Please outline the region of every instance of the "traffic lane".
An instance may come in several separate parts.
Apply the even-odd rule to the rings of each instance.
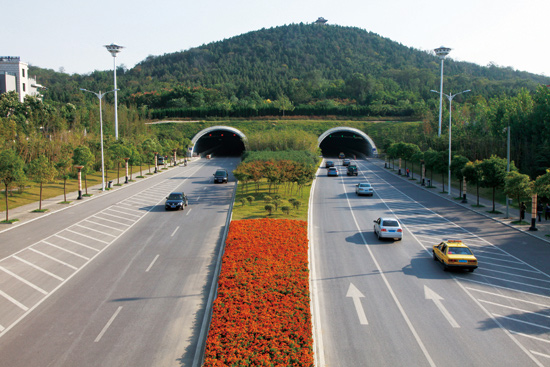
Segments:
[[[538,327],[538,332],[544,329],[544,323],[541,322],[540,310],[533,310],[526,312],[517,306],[511,307],[510,301],[512,300],[512,297],[508,297],[508,303],[501,300],[499,305],[496,300],[483,299],[472,296],[472,286],[468,284],[467,286],[463,285],[473,281],[477,283],[481,283],[479,277],[484,278],[491,277],[490,281],[485,284],[489,285],[498,283],[507,285],[505,287],[508,291],[514,288],[516,292],[521,290],[516,286],[518,282],[511,279],[499,279],[492,276],[480,274],[478,269],[475,274],[469,274],[455,273],[461,276],[453,276],[453,279],[456,280],[459,292],[454,296],[440,296],[436,293],[436,298],[442,297],[447,299],[446,303],[448,302],[453,305],[458,304],[453,300],[459,296],[459,301],[465,299],[470,299],[478,306],[472,311],[482,310],[481,314],[471,320],[477,322],[478,328],[482,330],[484,335],[489,331],[500,329],[502,333],[497,335],[501,336],[505,335],[508,337],[511,330],[506,327],[500,327],[503,323],[502,319],[510,319],[509,313],[511,309],[522,312],[522,318],[528,318],[532,320],[529,325],[531,330],[525,330],[525,326],[521,329],[526,333],[533,334],[534,330]],[[411,200],[406,201],[404,195],[397,193],[393,194],[393,198],[389,192],[387,184],[384,189],[377,190],[384,197],[385,201],[389,208],[394,207],[392,212],[401,212],[402,216],[399,219],[404,223],[409,223],[408,229],[417,241],[420,249],[425,250],[422,252],[428,252],[428,256],[431,256],[431,242],[426,243],[427,236],[424,229],[420,230],[416,227],[419,225],[425,225],[427,220],[429,223],[430,212],[429,208],[425,208]],[[541,349],[543,352],[545,348],[523,339],[520,344],[516,337],[512,336],[508,342],[515,353],[505,360],[520,360],[523,358],[530,358],[525,363],[535,364],[540,362],[530,354],[540,353]],[[455,237],[462,238],[466,236],[473,238],[468,241],[471,245],[470,241],[476,241],[481,243],[481,247],[486,253],[491,244],[483,240],[470,233],[451,222],[445,222],[445,218],[440,217],[435,213],[430,214],[437,218],[436,223],[433,228],[439,231],[438,236],[443,234],[442,228],[446,228],[450,233],[454,233]],[[494,313],[489,312],[487,308],[480,305],[481,302],[486,303],[490,303],[492,307],[500,307],[500,313],[505,312],[506,316],[500,318],[500,320],[496,318]],[[533,274],[529,279],[533,284],[536,280],[539,285],[549,281],[542,274],[538,274],[539,278],[535,279]],[[529,270],[528,264],[521,264],[516,261],[515,267],[514,271],[524,270]],[[431,298],[438,307],[439,311],[447,311],[437,299]],[[506,261],[511,262],[512,258],[504,259],[506,254],[500,252],[501,259],[498,261]],[[522,282],[521,287],[526,288],[538,287],[536,285],[529,285]],[[480,287],[480,289],[475,289],[475,291],[487,293],[487,287]],[[462,306],[458,302],[459,307],[458,310],[468,310],[467,306]],[[476,354],[480,356],[492,353],[486,353],[482,347],[481,352]],[[501,296],[505,296],[502,288],[497,291]],[[539,307],[544,303],[542,299],[537,299]],[[497,346],[503,343],[495,343],[495,347],[488,349],[494,351]],[[531,353],[525,351],[525,346],[530,346]],[[404,290],[413,289],[412,285],[408,285]],[[444,286],[441,291],[446,291],[451,288]],[[402,263],[406,265],[409,259],[405,258]],[[423,219],[417,222],[416,219],[420,215]],[[497,254],[493,252],[490,257],[494,258]],[[413,212],[413,214],[408,216],[405,214],[408,212]],[[476,341],[473,345],[478,346],[480,342]],[[475,313],[467,312],[467,315],[475,315]],[[417,290],[420,295],[422,292],[422,288]],[[378,182],[378,186],[382,187],[382,182]],[[392,263],[398,260],[392,258]],[[518,323],[516,323],[515,328],[518,329]],[[518,267],[523,265],[523,270]],[[424,294],[428,293],[425,288]],[[475,340],[474,336],[469,339]],[[441,226],[442,222],[447,224]],[[412,299],[412,297],[408,297],[407,300]],[[376,181],[376,176],[372,179]],[[434,237],[430,239],[434,242]],[[485,341],[481,339],[481,344]],[[511,349],[506,348],[507,352]],[[441,237],[436,239],[440,241]],[[538,286],[539,291],[542,288]],[[491,358],[492,361],[497,358]],[[496,338],[492,337],[491,341]],[[408,270],[405,266],[404,270]],[[484,273],[484,269],[480,272]],[[502,352],[498,356],[502,356]],[[407,204],[402,204],[407,201]],[[435,266],[439,268],[438,264]],[[429,298],[426,294],[427,300]],[[512,269],[510,266],[508,269]],[[404,284],[402,281],[400,284]],[[411,220],[413,218],[416,220]],[[490,325],[493,327],[488,327]]]
[[[373,163],[367,162],[366,168],[376,174],[417,202],[465,229],[489,241],[494,245],[530,264],[536,268],[546,273],[550,273],[550,264],[546,259],[550,254],[550,245],[546,241],[509,227],[491,219],[463,207],[452,200],[450,201],[433,194],[431,190],[439,189],[419,189],[417,181],[404,180]],[[475,204],[475,196],[468,194],[469,205]],[[492,210],[488,206],[485,210]]]
[[[15,226],[8,230],[0,233],[0,259],[13,254],[30,245],[39,241],[44,238],[88,217],[92,213],[100,212],[104,208],[113,205],[142,191],[148,187],[154,186],[167,179],[174,176],[185,176],[192,175],[197,168],[204,165],[206,161],[196,161],[186,167],[180,166],[171,168],[161,174],[156,174],[144,180],[138,179],[133,183],[120,187],[116,187],[112,190],[102,193],[101,191],[89,189],[89,193],[95,195],[73,203],[63,210],[52,213],[41,214],[37,213],[37,219],[34,221]]]
[[[218,215],[218,210],[211,207],[207,216],[211,221],[204,221],[201,215],[189,216],[195,220],[186,222],[187,229],[183,225],[179,235],[185,234],[185,239],[192,238],[193,246],[181,246],[181,238],[176,237],[178,244],[164,246],[163,242],[170,242],[168,236],[172,237],[174,229],[169,227],[178,221],[176,215],[185,213],[175,212],[165,213],[172,216],[171,220],[162,220],[142,221],[144,229],[133,231],[131,236],[123,240],[127,246],[115,246],[101,258],[109,263],[95,262],[78,275],[79,281],[73,280],[70,287],[65,287],[58,293],[60,299],[51,307],[45,309],[41,308],[40,315],[35,311],[32,315],[37,322],[44,320],[43,325],[21,325],[33,336],[36,329],[49,329],[48,336],[41,335],[31,343],[36,353],[45,354],[44,350],[53,350],[52,361],[59,361],[57,365],[75,365],[70,361],[74,358],[80,361],[79,365],[83,365],[80,355],[90,353],[90,365],[102,365],[93,361],[97,360],[95,345],[89,343],[90,339],[97,338],[97,334],[93,335],[113,314],[113,309],[107,306],[115,299],[120,303],[135,303],[142,304],[141,300],[149,300],[156,304],[149,316],[137,318],[137,325],[146,324],[144,335],[151,335],[149,329],[155,329],[152,325],[163,325],[167,323],[159,322],[158,317],[159,304],[168,303],[180,308],[181,312],[172,313],[164,307],[165,312],[159,313],[169,318],[190,321],[194,321],[190,309],[196,309],[197,299],[202,294],[195,289],[182,288],[181,279],[191,279],[190,283],[185,283],[186,287],[199,284],[195,279],[206,268],[211,267],[203,262],[213,261],[211,254],[185,254],[181,256],[170,254],[164,257],[175,260],[175,266],[168,267],[164,273],[150,292],[143,291],[142,284],[147,282],[140,281],[140,277],[133,274],[129,275],[134,267],[143,269],[145,264],[134,265],[143,255],[144,263],[151,262],[152,254],[146,254],[146,248],[152,248],[159,251],[164,248],[199,249],[203,252],[213,248],[212,239],[208,240],[210,231],[208,229],[200,230],[200,224],[221,225],[215,220]],[[70,347],[61,349],[68,350],[60,356],[56,346],[63,343],[50,336],[57,335],[62,339],[67,335],[79,334],[78,340],[64,340],[71,343]],[[137,284],[136,296],[129,297],[125,291],[132,288],[124,284],[126,277],[131,279],[130,284]],[[59,331],[54,333],[54,327],[49,324],[48,320],[60,320],[75,319],[72,323],[66,322],[61,325],[56,325]],[[14,351],[15,356],[13,365],[20,360],[13,342],[9,347],[2,346],[1,350]],[[172,331],[167,334],[166,329],[159,334],[163,336],[174,334],[174,330],[180,332],[189,328],[182,324],[182,330],[172,324]],[[19,339],[21,350],[30,350],[28,338]],[[140,345],[140,339],[131,337],[138,350],[151,343],[150,340]],[[129,307],[125,306],[116,319],[124,321],[129,312],[125,312]],[[168,291],[166,284],[170,284],[169,279],[175,279],[172,291]],[[120,282],[124,291],[120,296],[115,296]],[[177,270],[182,264],[182,270],[186,269],[187,273],[178,275]],[[51,316],[47,315],[48,310],[54,312],[61,309],[60,313]],[[176,306],[186,298],[192,299],[182,306]],[[115,360],[118,354],[109,353],[109,358]],[[150,213],[165,214],[161,208]],[[80,325],[88,325],[84,331],[80,331]],[[44,343],[54,343],[52,348],[47,347]],[[79,339],[86,339],[87,343],[78,343]],[[185,348],[171,353],[183,353]],[[14,332],[7,335],[18,335],[22,332]],[[114,330],[120,321],[113,323]],[[199,208],[195,207],[195,213],[200,213]],[[121,269],[121,265],[129,261],[127,265]],[[8,343],[4,337],[1,344]],[[151,320],[150,325],[142,320]],[[94,300],[103,300],[100,304]],[[163,340],[160,336],[154,340]],[[22,361],[20,365],[29,365]],[[161,256],[156,260],[161,263]],[[52,302],[53,298],[49,298],[48,303]],[[124,351],[121,355],[129,356]],[[162,348],[157,348],[161,354]],[[118,365],[109,363],[103,365]],[[125,345],[125,349],[132,349]],[[227,186],[228,192],[232,189]],[[110,334],[106,332],[105,337]],[[203,288],[199,287],[202,293]],[[144,309],[147,307],[139,306]]]
[[[332,177],[325,181],[321,176],[316,184],[314,203],[325,203],[326,208],[313,207],[313,214],[316,275],[317,279],[313,279],[317,286],[321,313],[320,327],[322,331],[326,365],[361,365],[368,361],[376,365],[409,365],[413,360],[415,365],[429,365],[405,321],[402,314],[388,290],[375,263],[369,255],[366,247],[356,240],[357,229],[345,198],[340,197],[342,193],[342,184]],[[354,294],[354,289],[360,290],[366,298]],[[360,323],[364,315],[368,324]],[[394,353],[397,349],[404,353]]]

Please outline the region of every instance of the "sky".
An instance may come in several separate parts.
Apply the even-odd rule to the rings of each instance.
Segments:
[[[550,12],[550,0],[346,0],[155,0],[96,0],[92,1],[58,0],[28,0],[22,3],[17,1],[5,1],[2,5],[0,56],[20,56],[21,60],[34,66],[70,73],[86,74],[98,70],[113,70],[113,59],[103,46],[112,43],[126,47],[116,56],[116,64],[130,69],[151,55],[156,56],[185,50],[257,30],[298,23],[310,23],[323,16],[331,24],[361,28],[415,49],[432,52],[434,48],[444,46],[453,49],[448,57],[458,61],[466,61],[485,66],[490,64],[550,76],[550,47],[547,16]]]

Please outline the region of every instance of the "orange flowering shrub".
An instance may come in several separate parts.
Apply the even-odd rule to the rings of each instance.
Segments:
[[[294,220],[253,219],[231,222],[218,284],[218,296],[214,303],[212,320],[206,345],[204,366],[313,366],[312,332],[310,311],[307,228],[307,222]]]

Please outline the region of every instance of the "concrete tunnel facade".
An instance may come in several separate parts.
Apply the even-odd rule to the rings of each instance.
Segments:
[[[248,148],[248,141],[246,135],[239,130],[235,128],[227,126],[213,126],[200,131],[192,139],[192,146],[190,150],[190,154],[196,154],[200,156],[210,155],[215,156],[241,156]],[[318,145],[324,157],[336,157],[341,151],[347,156],[370,157],[377,156],[378,152],[374,141],[365,133],[355,128],[347,127],[336,127],[328,130],[319,136],[318,141]]]

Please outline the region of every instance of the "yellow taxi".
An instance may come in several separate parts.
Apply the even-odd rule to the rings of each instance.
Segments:
[[[459,240],[449,240],[441,242],[439,245],[433,245],[433,259],[442,263],[445,271],[449,269],[464,269],[473,272],[478,267],[478,263],[477,259],[467,245]]]

